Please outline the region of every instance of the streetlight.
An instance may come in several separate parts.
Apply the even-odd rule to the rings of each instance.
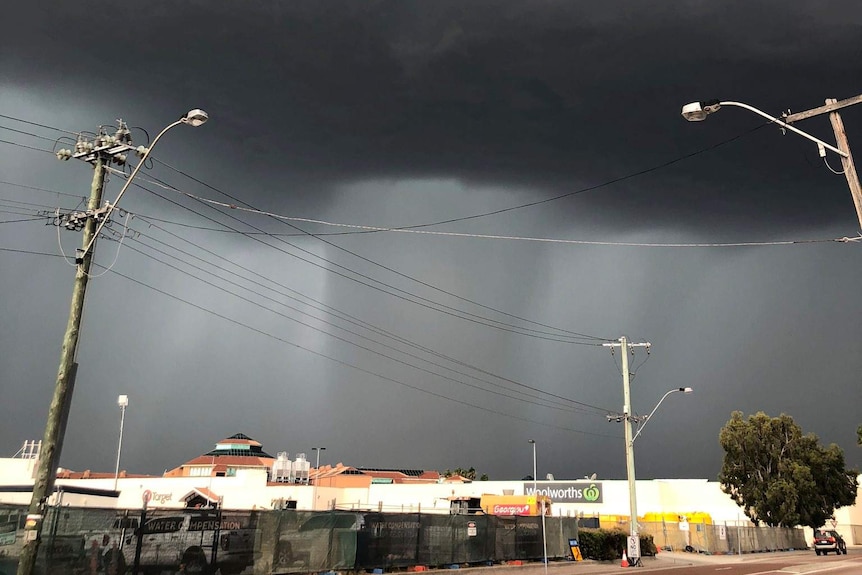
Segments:
[[[754,107],[744,103],[732,101],[724,101],[713,100],[705,102],[692,102],[682,107],[682,116],[687,120],[693,122],[704,121],[709,115],[718,111],[724,106],[734,106],[743,108],[761,116],[778,125],[802,136],[818,144],[821,157],[825,157],[825,152],[823,148],[830,150],[843,157],[847,157],[848,153],[841,150],[813,136]]]
[[[860,227],[862,229],[862,188],[850,149],[843,122],[837,110],[849,106],[862,103],[862,95],[842,100],[827,99],[824,106],[792,114],[788,112],[782,115],[783,120],[774,117],[752,106],[739,102],[714,100],[703,102],[693,102],[682,106],[681,114],[688,121],[697,122],[705,120],[707,116],[718,111],[724,106],[733,106],[743,108],[763,117],[787,130],[791,131],[817,144],[820,157],[826,161],[826,149],[840,155],[843,168],[843,172],[837,172],[829,166],[831,171],[844,174],[853,199]],[[795,127],[790,123],[827,113],[828,112],[838,147],[833,146]]]
[[[649,414],[642,419],[643,422],[638,429],[636,434],[633,437],[631,441],[632,445],[642,431],[646,424],[664,400],[665,398],[674,393],[681,392],[687,394],[693,393],[693,389],[690,387],[681,387],[667,391]]]
[[[118,400],[118,405],[121,410],[121,415],[119,433],[119,438],[115,471],[114,491],[117,491],[119,469],[123,435],[124,421],[125,412],[126,408],[129,404],[129,399],[128,395],[119,395]]]
[[[317,488],[319,480],[319,476],[320,472],[319,470],[320,462],[320,453],[326,449],[326,447],[312,447],[312,451],[316,451],[316,467],[315,465],[316,475],[314,480],[313,495],[313,502],[312,509],[315,510],[317,505]]]
[[[533,463],[533,494],[537,499],[537,504],[540,500],[540,496],[537,490],[537,468],[536,445],[536,440],[530,439],[527,441],[532,445]],[[543,548],[543,557],[546,575],[548,570],[547,549],[545,527],[545,503],[544,499],[541,499],[541,516],[542,526]]]
[[[208,114],[204,111],[200,109],[193,109],[181,118],[165,127],[154,139],[148,148],[142,146],[138,148],[138,152],[142,152],[141,159],[125,183],[113,204],[109,204],[108,209],[98,227],[96,232],[79,257],[83,258],[90,249],[102,229],[106,224],[110,215],[147,159],[151,151],[162,136],[172,128],[181,124],[187,124],[193,127],[198,127],[205,123],[208,119]]]
[[[642,418],[635,417],[627,414],[625,423],[627,433],[626,448],[627,470],[630,504],[630,547],[635,546],[639,553],[634,558],[635,565],[640,559],[637,514],[636,486],[634,456],[634,442],[640,434],[648,421],[656,411],[666,397],[674,393],[680,392],[688,394],[693,392],[692,387],[681,387],[667,391],[648,415]],[[635,421],[640,424],[636,434],[632,435],[633,431],[632,425]]]
[[[136,148],[141,160],[126,181],[116,201],[104,209],[100,207],[107,165],[112,162],[126,163],[125,153],[136,149],[130,145],[131,139],[128,129],[122,121],[114,137],[101,132],[92,142],[80,135],[74,151],[61,149],[56,156],[63,161],[74,157],[94,165],[94,174],[87,212],[72,214],[83,228],[82,248],[75,254],[76,274],[66,331],[64,337],[56,382],[43,438],[25,530],[25,543],[19,556],[18,575],[31,575],[34,571],[47,501],[54,488],[57,466],[62,448],[78,365],[76,360],[82,315],[94,249],[96,240],[119,200],[145,162],[158,140],[170,129],[180,124],[187,124],[197,128],[209,118],[203,110],[193,109],[178,120],[165,127],[147,148]]]
[[[529,439],[528,443],[532,445],[533,467],[533,491],[535,496],[537,489],[537,466],[536,447],[536,443],[534,439]]]

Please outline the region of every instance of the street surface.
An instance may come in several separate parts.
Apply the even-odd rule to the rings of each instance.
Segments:
[[[654,575],[803,575],[824,573],[831,575],[862,575],[862,547],[849,547],[847,555],[816,556],[813,551],[799,551],[735,555],[708,555],[662,552],[655,558],[644,558],[642,567],[623,569],[619,563],[588,561],[559,563],[550,563],[547,568],[547,575],[598,575],[612,573],[648,573]],[[513,575],[545,575],[545,567],[540,563],[520,566],[499,566],[491,568],[499,575],[501,570],[508,571]],[[482,571],[486,573],[489,568],[474,568],[460,571]]]

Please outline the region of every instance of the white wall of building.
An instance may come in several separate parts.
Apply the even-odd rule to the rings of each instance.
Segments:
[[[222,506],[227,509],[272,509],[278,500],[296,500],[298,509],[329,509],[334,505],[339,509],[383,510],[389,512],[449,513],[449,497],[480,497],[484,494],[503,494],[507,492],[522,496],[530,482],[520,481],[494,481],[465,483],[411,484],[373,484],[368,488],[338,488],[288,484],[268,484],[265,470],[239,470],[235,477],[172,477],[118,478],[119,496],[78,495],[65,493],[63,505],[131,508],[141,508],[144,491],[151,492],[149,508],[181,508],[185,506],[184,497],[196,488],[205,488],[222,498]],[[717,482],[700,479],[638,480],[636,486],[639,516],[649,513],[709,513],[714,523],[733,523],[746,520],[744,513],[721,489]],[[594,481],[602,487],[602,503],[553,503],[553,514],[563,516],[629,515],[628,483],[623,480]],[[4,492],[2,486],[32,486],[36,460],[0,458],[0,503],[29,505],[30,492]],[[838,524],[847,528],[846,537],[851,541],[849,525],[862,525],[862,506],[855,505],[836,510],[835,516]],[[110,492],[114,486],[114,478],[99,479],[57,480],[58,486],[76,486]],[[569,479],[553,482],[541,481],[541,485],[573,483]],[[862,501],[861,487],[856,499]]]

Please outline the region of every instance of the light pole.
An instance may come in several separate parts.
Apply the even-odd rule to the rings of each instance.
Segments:
[[[817,144],[819,155],[826,160],[826,150],[830,150],[841,157],[843,172],[848,183],[857,213],[858,222],[862,229],[862,188],[850,150],[842,119],[836,110],[862,102],[862,95],[843,100],[827,99],[825,106],[793,114],[787,113],[782,116],[783,120],[772,116],[752,106],[741,102],[712,100],[704,102],[692,102],[682,107],[681,115],[688,121],[697,122],[705,120],[707,116],[718,111],[724,106],[733,106],[745,109],[763,117],[787,130],[791,131]],[[791,125],[792,122],[820,115],[828,112],[838,147],[833,146]]]
[[[537,499],[537,503],[541,500],[541,517],[542,527],[543,549],[543,557],[545,572],[547,574],[548,567],[547,552],[547,547],[545,529],[545,503],[544,498],[540,499],[540,495],[537,489],[537,466],[536,443],[532,438],[527,441],[532,445],[533,465],[533,494]]]
[[[528,443],[532,445],[533,469],[533,494],[537,496],[537,465],[536,444],[535,440],[529,438]]]
[[[680,387],[667,391],[648,415],[644,417],[636,417],[629,414],[624,414],[626,430],[626,452],[627,470],[630,504],[630,539],[629,548],[638,549],[638,554],[633,557],[629,557],[630,564],[636,564],[640,561],[637,515],[637,507],[634,452],[634,442],[639,436],[646,424],[661,404],[669,395],[679,392],[687,394],[692,393],[692,387]],[[624,386],[628,387],[628,366],[625,353],[623,355]],[[620,421],[621,417],[608,415],[608,420]],[[632,434],[633,430],[633,423],[638,423],[639,426],[636,433]],[[627,399],[629,394],[625,393]]]
[[[107,167],[111,162],[125,163],[127,152],[133,151],[129,130],[123,122],[119,122],[120,126],[113,136],[102,131],[92,142],[80,135],[74,150],[60,150],[57,154],[58,159],[65,160],[72,158],[83,160],[94,165],[94,175],[86,212],[70,214],[66,221],[67,229],[83,230],[82,248],[76,254],[76,274],[67,326],[61,350],[61,356],[54,392],[50,406],[25,527],[25,543],[20,554],[17,575],[32,575],[41,538],[42,527],[47,501],[53,490],[71,402],[77,369],[77,350],[83,309],[94,249],[98,234],[104,226],[116,203],[105,208],[100,208]],[[202,110],[194,109],[162,130],[148,148],[140,147],[136,150],[143,157],[121,189],[118,201],[144,163],[159,138],[170,129],[179,124],[199,126],[209,118]]]
[[[129,404],[129,399],[128,395],[119,395],[118,400],[118,405],[121,411],[121,415],[119,432],[119,436],[116,465],[115,467],[114,490],[117,492],[120,461],[122,444],[125,412],[126,408]]]
[[[312,510],[316,510],[317,502],[317,488],[319,480],[320,453],[326,449],[326,447],[312,447],[312,451],[316,451],[316,463],[315,470],[316,472],[314,481],[313,494],[313,499]]]

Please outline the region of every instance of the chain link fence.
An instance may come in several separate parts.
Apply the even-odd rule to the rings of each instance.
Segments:
[[[700,553],[719,554],[766,552],[807,548],[804,532],[802,528],[769,527],[765,526],[694,523],[640,522],[641,533],[652,535],[657,547],[676,551],[683,550]]]

